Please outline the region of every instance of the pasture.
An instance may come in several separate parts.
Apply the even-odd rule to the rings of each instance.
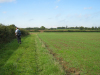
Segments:
[[[54,57],[63,67],[66,72],[70,73],[74,73],[84,75],[99,75],[100,73],[100,33],[89,33],[79,32],[75,33],[77,32],[71,33],[68,32],[64,33],[59,33],[55,32],[57,33],[44,33],[38,34],[39,38],[41,38],[41,39],[45,44],[47,48]]]

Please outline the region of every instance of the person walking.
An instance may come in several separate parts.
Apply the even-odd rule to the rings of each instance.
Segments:
[[[18,42],[19,43],[21,44],[21,31],[17,28],[16,27],[15,34],[17,38]]]

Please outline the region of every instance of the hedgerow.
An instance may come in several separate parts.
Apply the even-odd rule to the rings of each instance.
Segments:
[[[65,30],[67,31],[63,30],[46,30],[43,32],[100,32],[100,30]]]
[[[0,45],[2,43],[6,43],[11,41],[12,39],[16,38],[15,33],[16,26],[14,25],[4,26],[6,25],[0,24]],[[20,29],[21,31],[22,36],[28,35],[29,34],[26,30],[22,29]]]

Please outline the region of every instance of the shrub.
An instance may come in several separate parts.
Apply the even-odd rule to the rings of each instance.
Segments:
[[[14,25],[6,26],[2,24],[0,24],[0,43],[5,43],[10,41],[15,38],[16,38],[15,35],[15,31],[16,27]],[[25,29],[20,29],[22,34],[22,36],[28,35],[29,34],[28,31],[24,30]]]

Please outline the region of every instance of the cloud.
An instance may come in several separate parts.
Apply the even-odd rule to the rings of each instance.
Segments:
[[[5,11],[2,13],[6,14],[8,12]]]
[[[80,14],[76,16],[79,18],[82,18],[82,14]]]
[[[33,21],[35,19],[31,19],[28,21]]]
[[[47,19],[51,19],[53,18],[49,18]]]
[[[26,12],[22,14],[26,15],[29,13]]]
[[[92,9],[92,7],[84,7],[84,10],[88,9]]]
[[[58,2],[62,0],[56,0]]]
[[[57,9],[59,7],[57,6],[54,8]]]
[[[65,19],[61,20],[59,21],[61,22],[65,22],[67,20]]]
[[[69,15],[65,16],[67,17],[71,17],[70,13]]]
[[[8,2],[12,2],[17,0],[0,0],[0,3]]]
[[[87,18],[88,18],[92,15],[88,14],[83,15]]]
[[[61,1],[62,0],[56,0],[55,3],[57,3]]]
[[[57,14],[56,17],[57,18],[61,16],[61,14]]]

